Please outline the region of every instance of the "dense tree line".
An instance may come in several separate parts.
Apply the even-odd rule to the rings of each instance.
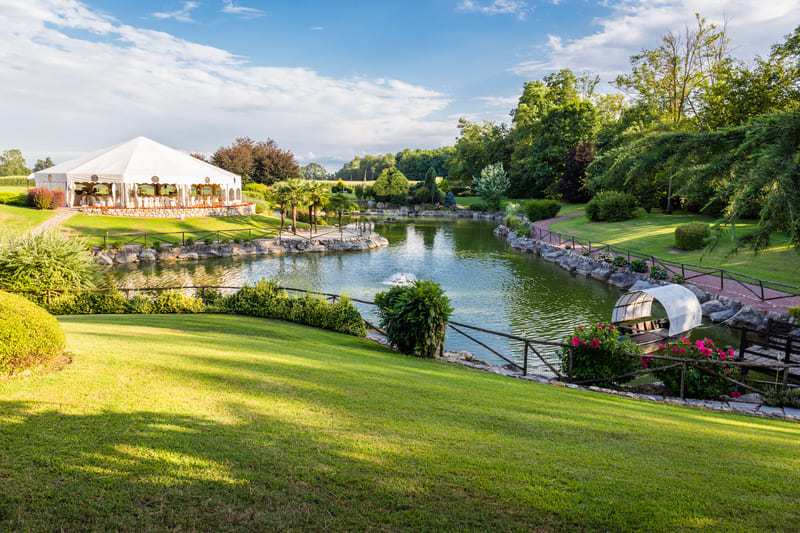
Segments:
[[[300,168],[292,152],[279,148],[275,140],[269,139],[265,142],[261,141],[254,141],[248,137],[236,138],[235,143],[228,147],[221,147],[212,155],[212,164],[241,176],[243,183],[253,182],[269,185],[277,181],[283,181],[300,178]]]

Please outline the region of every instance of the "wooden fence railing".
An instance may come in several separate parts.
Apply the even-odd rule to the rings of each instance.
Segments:
[[[536,240],[561,247],[569,246],[573,250],[583,254],[590,255],[603,252],[624,256],[629,263],[634,259],[639,259],[653,266],[659,266],[667,271],[668,275],[680,274],[686,281],[695,280],[704,276],[708,276],[719,279],[719,289],[724,290],[727,279],[729,285],[733,282],[737,288],[746,291],[754,297],[762,301],[768,301],[794,297],[800,295],[800,287],[761,279],[721,268],[681,263],[661,258],[605,243],[539,228],[531,227],[531,237]]]

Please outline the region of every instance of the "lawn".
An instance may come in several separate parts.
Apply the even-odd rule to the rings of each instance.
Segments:
[[[791,285],[800,285],[796,265],[799,258],[797,252],[790,247],[788,237],[783,234],[774,234],[772,247],[756,255],[751,252],[743,251],[733,255],[728,255],[736,242],[727,231],[715,249],[710,252],[704,250],[688,251],[679,250],[674,247],[674,230],[678,225],[693,222],[713,223],[715,218],[678,212],[668,215],[654,211],[648,214],[640,210],[640,216],[632,220],[612,223],[593,223],[585,216],[564,220],[549,227],[553,231],[581,237],[634,250],[640,253],[682,263],[723,268],[758,278]],[[736,224],[735,235],[737,239],[753,231],[756,225],[755,220]],[[563,209],[559,214],[566,214]]]
[[[800,424],[697,410],[525,382],[444,363],[401,356],[368,341],[282,322],[218,315],[122,316],[61,317],[73,362],[58,372],[0,382],[0,531],[159,530],[250,531],[278,530],[381,531],[784,531],[796,529],[800,517]]]
[[[0,204],[0,226],[5,230],[7,229],[21,231],[37,225],[55,215],[55,211],[47,210],[40,210],[31,208]]]
[[[225,231],[228,237],[257,237],[262,235],[254,230],[261,228],[280,228],[280,217],[257,215],[230,217],[206,217],[190,218],[185,220],[137,218],[91,215],[77,214],[63,223],[63,228],[76,234],[104,234],[108,232],[110,241],[131,239],[114,239],[114,234],[129,233],[177,233],[163,238],[172,242],[181,242],[181,232],[185,232],[187,237],[191,235],[200,240],[208,232]],[[93,244],[103,243],[103,237],[96,237],[91,240]],[[286,228],[291,224],[291,219],[287,218]],[[300,228],[308,225],[299,223]]]

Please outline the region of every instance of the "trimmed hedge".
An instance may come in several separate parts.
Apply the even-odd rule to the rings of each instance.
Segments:
[[[262,280],[252,285],[246,285],[234,294],[221,300],[219,304],[221,310],[233,313],[289,321],[362,337],[366,335],[366,327],[360,314],[345,296],[333,304],[309,294],[298,298],[290,298],[285,292],[281,291],[276,280]]]
[[[677,248],[684,250],[694,250],[703,248],[706,244],[710,236],[710,231],[708,225],[698,222],[694,222],[677,226],[675,230],[675,244]]]
[[[526,203],[525,208],[525,212],[530,222],[549,219],[557,216],[561,206],[559,202],[555,200],[533,199]]]
[[[0,204],[19,206],[23,207],[26,206],[27,195],[24,193],[17,193],[2,191],[4,192],[0,192]]]
[[[49,361],[62,354],[65,346],[65,335],[60,325],[52,315],[24,297],[0,291],[0,374],[12,374]]]
[[[636,199],[632,194],[615,191],[605,191],[597,194],[587,203],[585,211],[590,220],[596,222],[611,222],[627,220],[634,218],[638,210],[638,203]]]

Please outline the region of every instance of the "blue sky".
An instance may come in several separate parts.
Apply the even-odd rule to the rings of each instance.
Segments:
[[[0,23],[5,33],[0,52],[0,108],[6,127],[0,129],[0,149],[20,148],[30,164],[49,154],[57,162],[143,134],[181,150],[210,153],[244,135],[261,141],[271,137],[282,147],[293,151],[302,165],[314,160],[334,169],[356,155],[395,152],[405,148],[430,148],[454,143],[457,119],[507,121],[525,82],[565,67],[601,75],[600,91],[613,91],[607,81],[628,70],[630,54],[657,46],[660,35],[692,23],[696,11],[715,23],[727,18],[735,57],[746,59],[765,53],[800,21],[800,3],[794,1],[642,0],[447,0],[388,2],[221,0],[173,1],[45,0],[0,0]]]

